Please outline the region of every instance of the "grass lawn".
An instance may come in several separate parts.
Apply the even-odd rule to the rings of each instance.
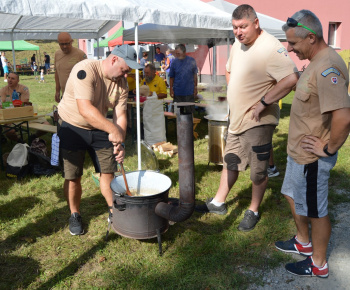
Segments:
[[[95,184],[91,176],[94,171],[90,161],[86,162],[82,179],[83,195],[81,209],[86,234],[82,236],[70,236],[68,229],[69,210],[63,195],[63,179],[59,174],[49,177],[39,177],[29,176],[20,182],[6,179],[3,171],[0,175],[0,289],[47,288],[144,289],[244,289],[251,283],[262,283],[261,271],[278,265],[282,262],[290,261],[290,257],[274,249],[274,241],[281,239],[288,239],[294,232],[294,225],[288,205],[280,193],[286,164],[286,145],[288,130],[289,114],[293,93],[284,100],[280,123],[274,136],[275,162],[281,172],[280,176],[270,179],[266,193],[260,209],[261,220],[256,228],[248,233],[239,232],[237,228],[251,199],[251,183],[249,177],[249,171],[242,173],[227,199],[228,214],[224,216],[194,214],[187,221],[170,226],[169,230],[162,235],[164,253],[161,258],[158,254],[158,247],[156,239],[142,240],[128,239],[111,232],[107,243],[104,239],[107,227],[107,207],[99,189]],[[196,200],[202,202],[214,195],[219,185],[221,166],[208,165],[207,139],[204,139],[208,129],[206,118],[198,126],[199,139],[195,141],[195,164]],[[337,165],[331,173],[330,188],[330,214],[335,204],[350,201],[340,193],[350,188],[350,141],[348,140],[340,151]],[[45,76],[46,83],[39,83],[31,76],[21,76],[21,82],[30,88],[32,102],[39,104],[39,113],[49,113],[54,105],[54,75]],[[178,156],[170,158],[157,154],[161,173],[170,177],[173,183],[170,193],[170,197],[178,197]],[[128,172],[137,169],[136,149],[129,134],[126,141],[127,154],[124,165]],[[176,143],[175,130],[174,126],[170,124],[169,141]],[[13,145],[8,142],[4,147],[4,152],[10,151]],[[50,147],[50,135],[45,137]]]

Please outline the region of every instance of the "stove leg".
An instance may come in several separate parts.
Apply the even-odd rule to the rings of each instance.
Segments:
[[[109,221],[107,230],[105,238],[105,241],[107,241],[109,233],[111,226],[111,221]]]
[[[161,238],[161,234],[160,229],[156,229],[157,234],[157,238],[159,249],[159,255],[162,256],[162,247]]]

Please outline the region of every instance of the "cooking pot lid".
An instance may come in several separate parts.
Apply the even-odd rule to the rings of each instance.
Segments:
[[[150,145],[144,141],[142,139],[141,144],[141,170],[148,170],[159,171],[159,166],[157,158]]]

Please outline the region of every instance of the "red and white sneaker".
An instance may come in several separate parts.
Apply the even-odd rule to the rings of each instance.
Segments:
[[[300,276],[314,277],[327,278],[329,274],[328,263],[326,262],[324,266],[320,268],[314,265],[312,258],[313,257],[308,257],[304,260],[299,262],[286,264],[285,268],[289,273]]]
[[[275,243],[275,247],[279,250],[285,252],[292,253],[296,253],[305,256],[311,256],[313,253],[312,243],[310,242],[305,246],[301,245],[296,239],[296,236],[293,237],[293,238],[287,241],[279,241]]]

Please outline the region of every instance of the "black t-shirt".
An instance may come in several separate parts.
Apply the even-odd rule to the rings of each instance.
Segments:
[[[50,63],[50,57],[47,53],[45,56],[45,63]]]

